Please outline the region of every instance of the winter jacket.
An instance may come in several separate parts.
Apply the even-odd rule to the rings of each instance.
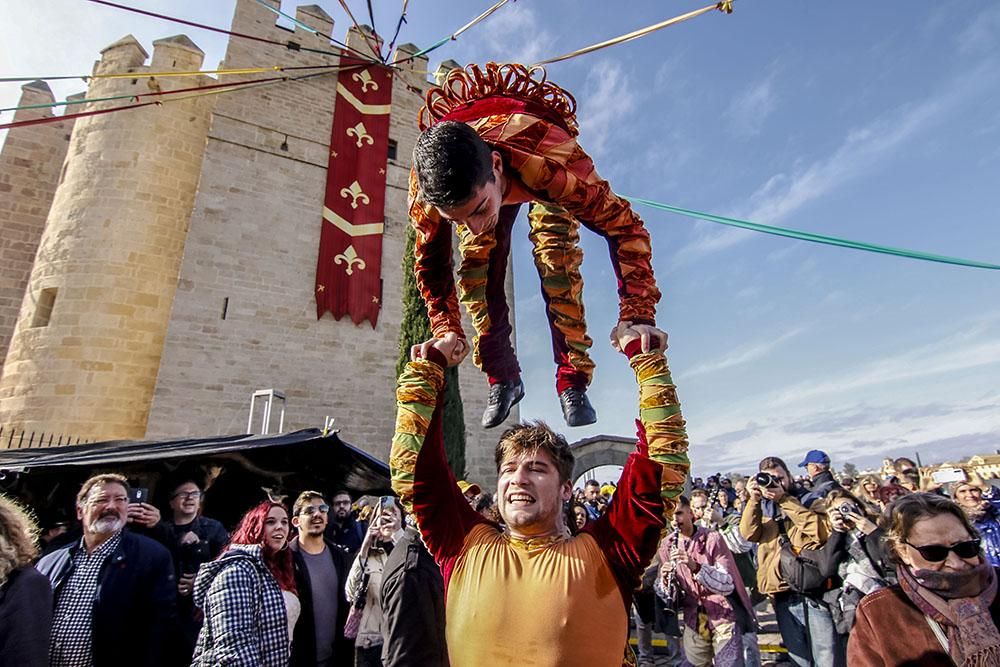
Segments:
[[[445,632],[444,582],[439,568],[414,529],[407,528],[386,561],[382,579],[383,640],[382,662],[385,667],[445,667],[449,666]]]
[[[369,548],[367,557],[360,551],[352,564],[346,583],[346,597],[352,605],[358,598],[361,588],[363,576],[366,572],[369,577],[366,600],[355,645],[358,648],[368,648],[382,645],[382,634],[383,614],[381,596],[381,588],[384,566],[388,555],[386,551],[373,545]]]
[[[202,565],[195,581],[193,594],[195,605],[203,610],[204,620],[195,649],[191,667],[208,667],[238,665],[249,667],[285,667],[289,663],[290,649],[285,603],[279,585],[263,561],[262,547],[258,545],[233,545],[216,560]]]
[[[757,579],[758,588],[761,593],[769,595],[790,589],[779,573],[781,532],[777,521],[782,521],[792,547],[796,551],[803,549],[818,549],[825,543],[829,535],[828,523],[818,513],[808,510],[794,497],[787,495],[776,505],[767,501],[757,501],[751,496],[744,509],[740,524],[740,532],[747,541],[759,543]]]
[[[817,501],[823,499],[834,490],[843,490],[843,487],[836,480],[830,471],[824,471],[816,475],[812,480],[814,486],[810,491],[801,497],[801,502],[804,507],[811,508],[812,504]]]
[[[0,667],[47,667],[53,603],[51,587],[47,578],[32,567],[28,566],[14,570],[7,575],[7,581],[0,590]]]
[[[990,499],[983,516],[973,522],[982,539],[982,547],[988,561],[995,567],[1000,567],[1000,501]]]
[[[175,608],[176,588],[173,565],[169,552],[154,540],[124,530],[119,544],[101,568],[92,621],[92,654],[94,666],[119,665],[123,655],[138,664],[155,666],[163,662],[165,640],[173,631],[176,620]],[[49,579],[57,602],[73,568],[73,558],[81,546],[79,542],[53,552],[42,558],[35,567]]]
[[[295,537],[290,545],[293,556],[296,583],[302,609],[294,630],[291,665],[298,667],[316,667],[316,651],[315,622],[313,614],[312,591],[308,570]],[[348,665],[353,663],[353,642],[344,638],[343,633],[349,609],[345,588],[350,563],[347,551],[325,538],[328,553],[333,562],[340,585],[336,593],[338,597],[336,627],[336,640],[331,663],[335,665]]]
[[[331,519],[328,524],[324,536],[329,540],[345,549],[352,559],[357,554],[363,541],[367,528],[367,523],[359,521],[350,513],[343,524],[339,524]]]
[[[943,649],[923,614],[907,597],[897,585],[878,590],[862,598],[858,606],[855,623],[849,637],[847,652],[847,664],[851,667],[885,667],[889,666],[922,667],[954,667],[954,663]],[[993,599],[990,610],[994,624],[1000,629],[1000,594]]]

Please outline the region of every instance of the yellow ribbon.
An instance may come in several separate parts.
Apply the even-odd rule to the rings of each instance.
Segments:
[[[696,17],[716,9],[728,13],[732,12],[732,0],[723,0],[719,2],[666,20],[602,42],[565,54],[535,63],[532,67],[540,66],[566,60],[578,56],[586,54],[605,48],[637,39],[667,27]]]

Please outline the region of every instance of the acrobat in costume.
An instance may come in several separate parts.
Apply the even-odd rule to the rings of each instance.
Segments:
[[[483,69],[475,65],[450,72],[442,85],[429,90],[419,117],[420,130],[444,120],[468,123],[486,143],[503,157],[505,173],[536,197],[529,214],[534,257],[546,303],[557,373],[557,394],[570,387],[587,388],[595,366],[587,353],[592,343],[586,332],[580,268],[583,254],[578,244],[580,223],[607,239],[618,284],[621,321],[653,325],[659,294],[652,272],[650,237],[627,201],[615,195],[576,141],[575,101],[569,93],[547,81],[541,67],[530,71],[522,65],[487,63]],[[461,255],[458,284],[459,297],[469,311],[477,334],[472,357],[493,384],[517,381],[521,373],[511,342],[511,326],[504,286],[512,226],[520,204],[502,205],[495,230],[474,236],[464,224],[455,223]],[[416,231],[415,268],[417,283],[426,303],[434,337],[453,332],[463,336],[451,265],[452,243],[450,225],[441,219],[435,208],[420,202],[416,172],[411,170],[409,215]]]
[[[433,348],[428,358],[410,362],[398,380],[396,429],[390,456],[392,486],[406,509],[414,514],[426,545],[443,571],[446,595],[446,633],[451,667],[530,664],[538,666],[634,664],[628,641],[628,610],[642,573],[655,553],[666,518],[672,516],[689,471],[687,435],[665,356],[660,352],[642,353],[637,340],[626,349],[640,389],[637,449],[628,458],[607,515],[587,525],[581,533],[527,541],[516,538],[472,509],[459,489],[444,452],[442,422],[445,357]]]

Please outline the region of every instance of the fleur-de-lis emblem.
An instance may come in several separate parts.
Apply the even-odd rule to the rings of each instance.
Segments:
[[[359,122],[356,126],[347,129],[346,132],[348,136],[356,137],[356,144],[359,149],[366,143],[369,145],[373,145],[374,141],[372,137],[368,134],[363,122]]]
[[[359,271],[366,269],[366,264],[364,260],[358,256],[352,244],[345,249],[344,253],[339,254],[334,257],[334,261],[336,265],[346,264],[346,275],[353,275],[353,266],[356,264]]]
[[[361,83],[361,88],[362,92],[367,92],[370,85],[372,90],[378,90],[379,88],[378,84],[373,80],[369,71],[366,69],[359,72],[355,72],[352,76],[353,80]]]
[[[353,209],[358,209],[358,201],[360,201],[366,205],[370,203],[369,197],[362,190],[358,181],[354,181],[349,188],[342,188],[340,195],[345,198],[350,197],[352,200],[351,205]]]

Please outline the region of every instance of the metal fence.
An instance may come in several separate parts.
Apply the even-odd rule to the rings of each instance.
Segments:
[[[74,444],[84,444],[92,441],[86,439],[62,434],[58,435],[50,433],[22,430],[17,430],[0,425],[0,448],[13,449],[41,448]]]

